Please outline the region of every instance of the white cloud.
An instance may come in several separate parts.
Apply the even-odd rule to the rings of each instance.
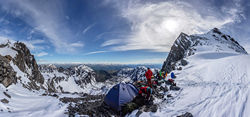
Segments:
[[[71,42],[70,47],[77,47],[75,48],[79,47],[81,47],[85,46],[81,43],[72,43]]]
[[[89,55],[101,53],[105,53],[109,51],[93,51],[95,52],[90,52],[83,55]]]
[[[40,52],[42,53],[38,53],[37,56],[40,57],[48,55],[48,53],[46,52]]]
[[[168,52],[170,49],[174,41],[181,32],[184,32],[188,34],[204,33],[213,28],[216,27],[220,28],[229,23],[240,22],[239,15],[241,15],[242,10],[239,6],[233,7],[224,7],[221,9],[217,8],[213,8],[213,6],[208,6],[201,4],[197,7],[192,4],[185,1],[171,1],[148,3],[143,3],[136,1],[131,1],[125,5],[117,2],[117,8],[120,9],[122,15],[120,16],[126,19],[131,23],[131,32],[126,38],[122,39],[115,39],[109,40],[103,43],[102,46],[106,46],[115,45],[110,49],[117,51],[136,50],[143,49],[147,49],[159,52]]]
[[[31,26],[35,28],[35,30],[37,30],[41,32],[49,38],[50,43],[52,43],[58,53],[70,53],[75,52],[80,49],[79,48],[74,46],[74,39],[71,39],[75,36],[73,34],[65,24],[65,16],[63,8],[63,3],[61,0],[45,1],[20,0],[10,0],[6,1],[0,1],[1,5],[4,9],[10,13],[14,14],[17,17],[21,19]],[[73,46],[67,46],[71,44],[72,42]]]
[[[88,26],[81,32],[84,34],[96,25],[94,24]]]
[[[112,45],[119,44],[124,40],[121,39],[115,39],[113,40],[109,40],[104,42],[101,46],[102,47],[108,46]]]

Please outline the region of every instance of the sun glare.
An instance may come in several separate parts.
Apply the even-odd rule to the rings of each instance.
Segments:
[[[162,27],[165,29],[166,29],[171,32],[175,32],[178,28],[179,25],[177,21],[170,19],[171,20],[167,20],[162,23]]]

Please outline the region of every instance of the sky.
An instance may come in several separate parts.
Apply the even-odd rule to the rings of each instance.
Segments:
[[[167,56],[174,41],[182,31],[187,34],[198,34],[205,33],[215,27],[220,29],[233,37],[248,51],[250,50],[250,1],[248,0],[0,0],[0,39],[7,39],[24,42],[35,56],[38,63],[117,63],[126,64],[163,63]]]

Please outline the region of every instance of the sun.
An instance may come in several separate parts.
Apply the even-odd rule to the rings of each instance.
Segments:
[[[170,19],[163,21],[162,26],[162,28],[163,28],[173,33],[177,31],[175,30],[177,30],[179,26],[178,22],[172,19]]]

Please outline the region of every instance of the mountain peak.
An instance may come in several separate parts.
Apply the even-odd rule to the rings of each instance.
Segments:
[[[34,89],[38,90],[42,87],[39,87],[39,85],[44,83],[44,79],[38,69],[38,66],[34,57],[35,56],[31,54],[30,51],[24,43],[20,42],[15,42],[10,40],[6,40],[4,43],[0,44],[0,55],[6,57],[8,60],[9,61],[5,63],[9,65],[8,66],[12,67],[15,72],[17,73],[16,75],[21,77],[22,78],[27,79],[25,80],[28,81],[23,84],[24,85],[30,89]],[[7,69],[11,70],[10,68]],[[25,75],[25,76],[23,75],[24,73]],[[17,80],[16,78],[15,80]]]
[[[218,28],[215,28],[204,34],[194,35],[188,35],[184,33],[180,33],[180,34],[172,46],[168,56],[162,68],[165,71],[169,72],[174,69],[175,64],[179,61],[184,59],[185,57],[190,56],[198,52],[203,52],[207,51],[212,52],[225,52],[241,54],[248,54],[245,50],[235,39],[228,35],[221,32]]]
[[[213,28],[211,31],[214,33],[221,34],[223,33],[217,28]]]

